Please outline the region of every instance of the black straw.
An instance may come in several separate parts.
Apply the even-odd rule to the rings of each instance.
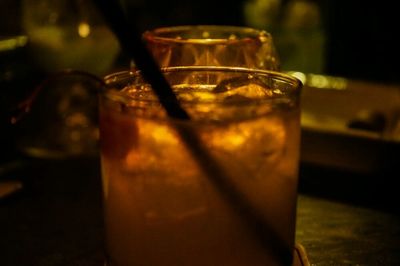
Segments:
[[[99,0],[95,2],[114,33],[119,40],[122,49],[126,52],[133,58],[136,65],[147,82],[150,83],[153,89],[158,97],[160,102],[166,110],[169,116],[180,119],[189,119],[189,116],[184,109],[182,109],[175,95],[171,89],[167,89],[170,87],[168,83],[161,73],[157,64],[151,54],[149,53],[142,40],[138,30],[132,25],[130,25],[126,18],[124,13],[118,4],[116,0]]]
[[[204,145],[202,141],[195,131],[188,127],[182,126],[181,123],[176,123],[176,129],[188,149],[210,181],[220,193],[223,198],[242,221],[259,241],[262,246],[271,251],[270,255],[275,256],[282,265],[292,265],[292,249],[285,244],[261,214],[246,201],[246,197],[236,188],[227,174],[213,158]],[[186,111],[181,107],[173,91],[162,74],[157,64],[143,42],[139,33],[134,26],[129,24],[125,17],[124,13],[116,0],[97,0],[96,3],[101,12],[118,39],[122,47],[132,58],[146,80],[151,86],[158,97],[160,102],[165,109],[170,117],[183,120],[189,120],[190,118]]]

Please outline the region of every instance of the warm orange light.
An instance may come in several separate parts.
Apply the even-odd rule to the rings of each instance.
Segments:
[[[86,22],[81,22],[78,26],[78,33],[80,37],[85,38],[89,36],[91,32],[91,30],[90,25]]]

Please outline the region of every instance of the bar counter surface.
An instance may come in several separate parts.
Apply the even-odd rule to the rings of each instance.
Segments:
[[[101,198],[101,184],[98,160],[93,158],[85,159],[52,161],[39,161],[23,160],[12,167],[12,171],[2,171],[0,181],[11,180],[22,180],[24,189],[12,196],[0,200],[0,266],[16,266],[35,265],[39,266],[66,265],[103,265],[103,233]],[[303,175],[311,174],[307,171],[301,174],[297,221],[296,242],[301,243],[306,250],[311,265],[400,265],[400,216],[396,213],[370,208],[349,202],[334,200],[302,192]]]

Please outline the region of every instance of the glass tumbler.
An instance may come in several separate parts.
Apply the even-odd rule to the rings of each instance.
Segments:
[[[182,106],[190,114],[191,120],[175,119],[168,117],[151,89],[138,72],[129,71],[112,74],[105,78],[106,86],[100,97],[100,139],[107,254],[108,265],[177,266],[232,265],[289,265],[294,247],[300,127],[299,110],[299,96],[301,84],[297,79],[277,72],[244,68],[215,67],[171,67],[161,69],[176,94]],[[190,148],[182,139],[176,128],[190,129],[228,177],[229,184],[236,189],[252,210],[260,214],[266,222],[266,230],[275,236],[268,242],[261,242],[254,230],[237,212],[238,206],[229,201],[205,173]],[[277,246],[283,253],[277,252]]]
[[[251,28],[232,26],[204,25],[190,25],[188,26],[182,26],[159,28],[144,32],[143,38],[154,57],[161,67],[176,66],[222,66],[245,67],[272,70],[279,70],[279,60],[277,55],[272,37],[268,32]]]

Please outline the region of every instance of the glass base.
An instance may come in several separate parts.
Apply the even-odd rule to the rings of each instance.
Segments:
[[[305,248],[300,244],[297,243],[295,246],[294,251],[293,262],[293,266],[309,266],[311,265],[308,259]],[[111,266],[107,261],[106,259],[103,266]]]
[[[300,244],[297,243],[295,246],[295,249],[293,261],[293,266],[309,266],[311,265],[308,259],[305,248]]]

